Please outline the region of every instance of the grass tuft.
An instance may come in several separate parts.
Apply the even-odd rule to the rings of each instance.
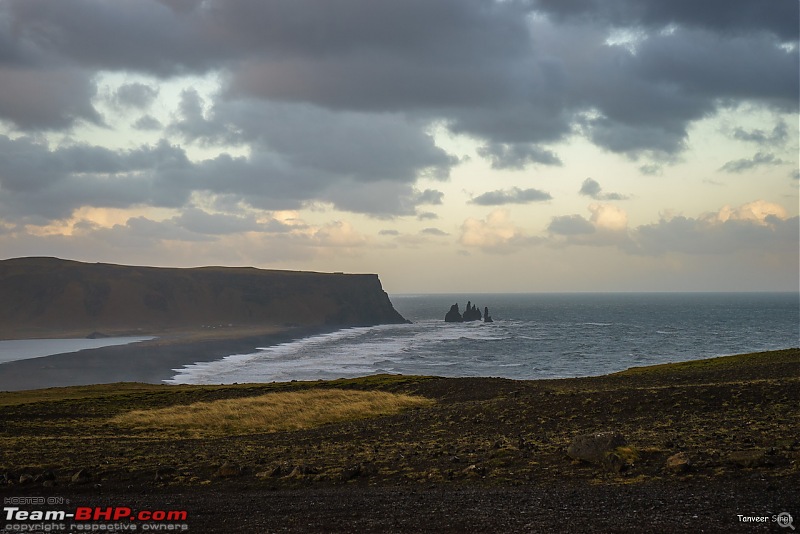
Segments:
[[[150,430],[160,433],[172,431],[197,437],[222,435],[277,432],[307,429],[329,423],[360,419],[397,413],[405,409],[432,405],[433,401],[424,397],[378,391],[369,391],[330,389],[319,389],[303,391],[271,393],[255,397],[199,402],[188,405],[146,410],[135,410],[113,417],[110,422],[121,426],[145,431]]]

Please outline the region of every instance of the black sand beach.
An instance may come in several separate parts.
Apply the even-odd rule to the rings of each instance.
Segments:
[[[118,382],[139,382],[159,384],[175,375],[173,370],[189,364],[216,360],[232,354],[253,352],[257,347],[271,346],[331,330],[323,327],[288,327],[282,328],[264,329],[266,333],[248,333],[240,337],[236,332],[224,332],[217,334],[192,332],[170,333],[149,341],[84,350],[78,352],[21,360],[0,364],[0,391],[14,391],[65,386],[99,384]]]

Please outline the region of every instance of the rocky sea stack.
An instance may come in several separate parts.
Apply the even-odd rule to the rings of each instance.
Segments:
[[[482,314],[475,304],[470,301],[468,301],[463,314],[460,312],[458,304],[453,304],[445,316],[445,322],[467,322],[484,320],[484,322],[494,322],[489,314],[488,306],[484,308],[484,313]]]

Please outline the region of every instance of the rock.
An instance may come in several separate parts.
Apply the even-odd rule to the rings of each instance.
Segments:
[[[741,450],[739,451],[731,451],[727,456],[727,461],[736,466],[746,468],[752,468],[765,466],[772,463],[768,461],[764,450]]]
[[[377,468],[370,460],[349,466],[342,471],[342,480],[347,481],[362,477],[366,477],[371,476],[377,473]]]
[[[85,469],[82,469],[73,474],[71,478],[71,482],[77,484],[86,484],[90,482],[92,477],[89,471]]]
[[[450,309],[445,316],[445,322],[463,322],[463,318],[459,310],[458,303],[452,305]]]
[[[283,462],[278,465],[271,470],[270,476],[275,478],[282,477],[286,476],[293,472],[295,466],[288,462]]]
[[[46,480],[42,483],[42,487],[49,488],[55,487],[56,485],[56,481],[54,480]]]
[[[481,320],[482,316],[480,312],[475,305],[468,301],[468,302],[463,315],[463,321],[466,322],[470,321]]]
[[[34,483],[43,483],[49,481],[56,481],[56,476],[51,470],[47,470],[40,474],[35,477]]]
[[[608,454],[612,452],[618,447],[622,447],[626,445],[626,440],[619,432],[613,431],[602,432],[587,434],[582,434],[575,437],[567,450],[567,455],[573,459],[600,464],[604,463]]]
[[[489,313],[488,307],[485,307],[484,310],[484,322],[488,323],[493,322],[493,320]]]
[[[242,468],[236,464],[228,461],[225,461],[216,472],[216,477],[226,478],[238,476],[242,473]]]
[[[679,452],[668,457],[665,464],[665,468],[669,473],[678,474],[684,473],[690,470],[692,465],[689,456],[684,452]]]
[[[177,471],[176,467],[170,466],[162,466],[157,469],[155,475],[154,480],[157,482],[165,481],[167,479],[173,476]]]
[[[33,483],[34,479],[33,475],[27,474],[21,474],[19,478],[19,484],[22,485]]]
[[[462,470],[462,474],[469,476],[478,476],[482,477],[486,475],[486,468],[481,466],[480,467],[474,464],[473,464]]]
[[[469,300],[462,316],[457,303],[452,306],[445,316],[445,322],[459,322],[480,321],[483,317],[478,307]],[[492,322],[491,316],[486,322]],[[488,307],[484,309],[488,313]]]

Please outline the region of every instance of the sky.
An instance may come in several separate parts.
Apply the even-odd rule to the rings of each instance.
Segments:
[[[633,291],[799,291],[798,1],[787,0],[384,0],[0,0],[0,257],[49,256],[94,262],[183,267],[218,265],[303,270],[378,273],[389,293]]]

